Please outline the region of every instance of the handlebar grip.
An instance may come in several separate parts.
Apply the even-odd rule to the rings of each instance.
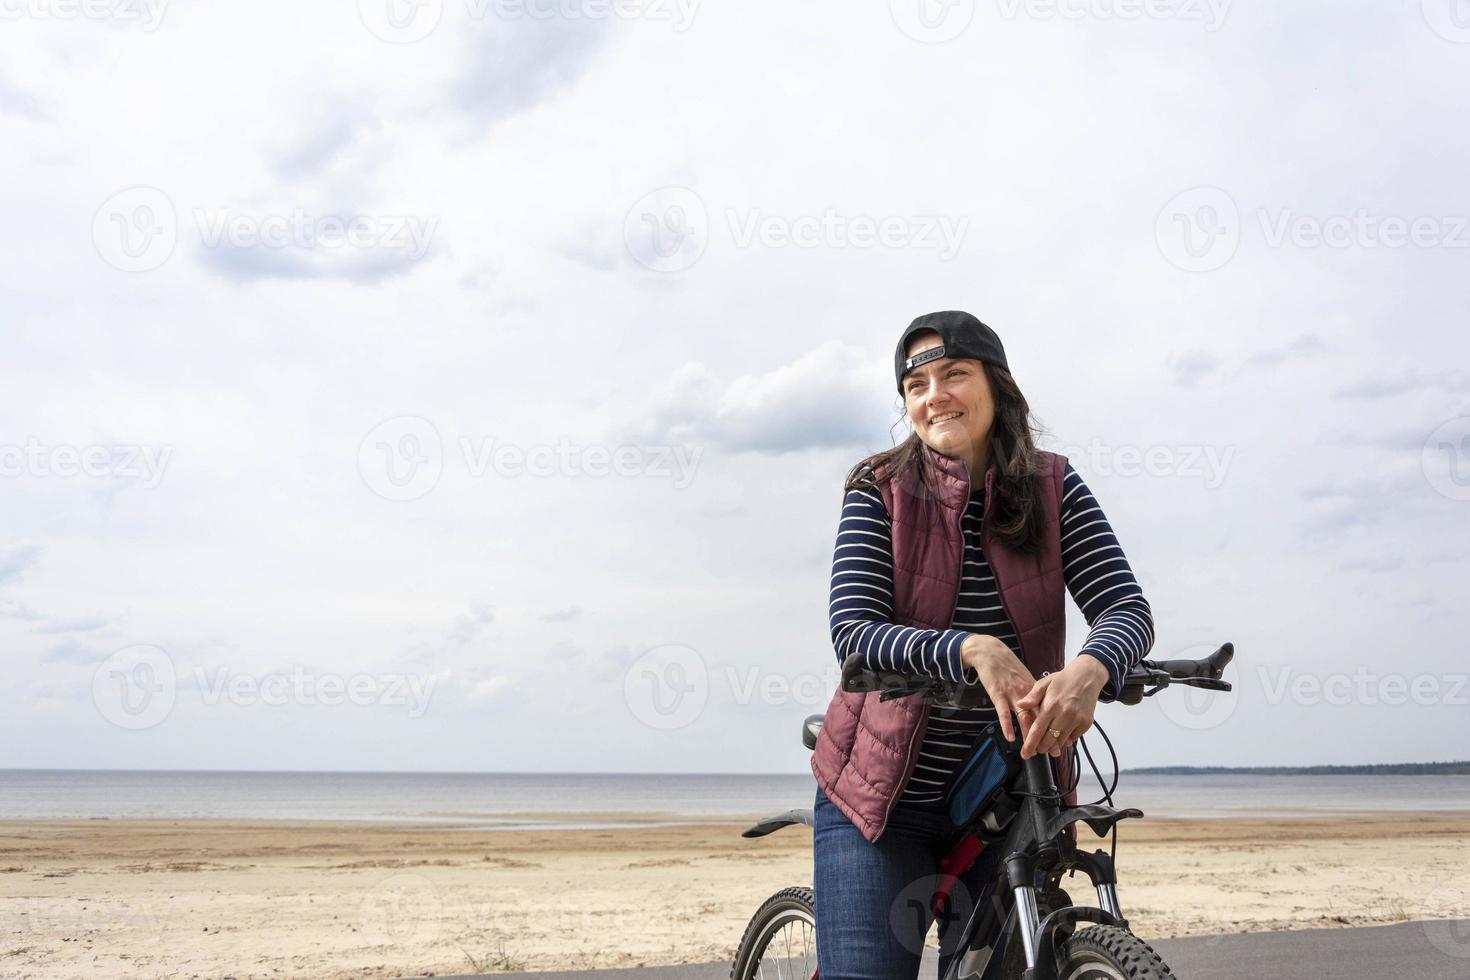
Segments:
[[[885,670],[875,671],[868,667],[862,655],[855,653],[849,655],[843,663],[840,685],[842,691],[850,693],[882,692],[884,699],[920,694],[952,707],[990,707],[991,703],[982,685],[948,682],[932,676]]]
[[[849,655],[843,662],[841,681],[841,690],[851,693],[864,693],[876,691],[906,693],[916,693],[934,686],[934,680],[928,677],[895,671],[876,671],[868,668],[865,660],[861,654],[855,653]]]
[[[1201,678],[1218,679],[1222,677],[1224,669],[1233,659],[1233,644],[1227,642],[1208,657],[1196,660],[1190,659],[1181,659],[1146,662],[1156,669],[1161,670],[1176,679],[1193,678]]]

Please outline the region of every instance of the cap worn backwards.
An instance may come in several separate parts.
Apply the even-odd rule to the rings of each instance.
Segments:
[[[961,311],[940,311],[915,318],[900,338],[895,353],[895,373],[898,389],[901,394],[904,375],[913,368],[942,357],[976,359],[1009,371],[1004,349],[999,338],[993,330],[971,314]],[[923,331],[932,331],[938,334],[941,340],[940,346],[928,349],[912,357],[905,355],[911,338]]]

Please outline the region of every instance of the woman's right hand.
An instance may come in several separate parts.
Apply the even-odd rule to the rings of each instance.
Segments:
[[[961,658],[964,665],[975,670],[984,689],[997,710],[1000,726],[1007,741],[1015,742],[1017,738],[1012,719],[1015,703],[1028,694],[1036,683],[1036,679],[1010,648],[998,638],[989,635],[971,634],[962,643]],[[1031,715],[1023,712],[1020,716],[1022,727],[1020,737],[1024,739],[1029,731]]]

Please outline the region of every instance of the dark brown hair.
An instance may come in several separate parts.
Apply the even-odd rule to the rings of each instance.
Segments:
[[[1025,398],[1009,371],[983,362],[995,404],[995,412],[990,433],[991,457],[998,469],[993,501],[990,505],[993,538],[1011,549],[1026,554],[1035,554],[1042,545],[1043,525],[1037,481],[1040,470],[1035,438],[1038,433]],[[920,438],[914,431],[901,443],[862,461],[849,470],[843,489],[875,489],[879,483],[906,469],[914,469],[926,485],[934,486]],[[978,483],[983,481],[983,473],[972,477]]]

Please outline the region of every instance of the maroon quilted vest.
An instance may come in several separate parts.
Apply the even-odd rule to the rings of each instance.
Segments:
[[[937,630],[951,627],[962,576],[964,541],[961,521],[971,490],[967,463],[921,447],[921,472],[879,476],[879,489],[892,522],[894,622]],[[829,704],[811,763],[819,787],[871,842],[884,832],[890,813],[913,770],[927,726],[930,704],[911,697],[881,702],[879,693],[845,693],[839,687]],[[986,473],[981,549],[995,578],[1003,606],[1020,640],[1020,658],[1034,676],[1063,668],[1065,638],[1065,594],[1060,545],[1060,511],[1066,458],[1041,451],[1038,457],[1040,496],[1045,530],[1042,549],[1035,555],[1022,555],[994,540],[991,525],[996,467],[993,461]],[[1052,762],[1059,786],[1071,783],[1070,760],[1064,757],[1062,765]],[[1075,805],[1075,792],[1063,802]]]

